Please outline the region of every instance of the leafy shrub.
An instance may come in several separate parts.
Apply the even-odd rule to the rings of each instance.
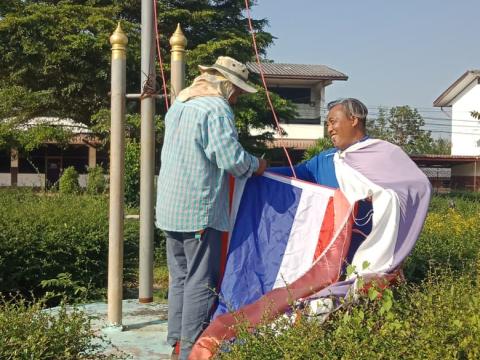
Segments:
[[[277,321],[274,326],[266,324],[253,333],[246,327],[240,326],[240,334],[232,346],[223,346],[229,350],[220,354],[218,358],[231,360],[252,359],[430,359],[475,359],[480,357],[480,284],[467,275],[457,278],[454,273],[447,271],[430,274],[421,285],[402,285],[395,294],[390,290],[385,291],[381,297],[364,295],[356,303],[346,303],[322,323],[302,315],[292,326],[290,320],[283,318]]]
[[[330,137],[326,137],[324,138],[319,138],[314,145],[306,149],[305,153],[304,154],[303,160],[308,160],[312,158],[321,152],[334,147],[332,141]]]
[[[0,292],[5,293],[19,291],[26,294],[32,290],[39,298],[45,291],[54,291],[67,294],[71,299],[98,298],[107,282],[108,238],[108,196],[97,196],[58,194],[38,194],[25,190],[8,190],[2,189],[0,195],[0,259]],[[126,221],[124,232],[124,281],[135,282],[138,266],[138,242],[139,226],[138,221]]]
[[[103,168],[100,166],[96,166],[88,168],[87,185],[87,189],[86,187],[87,194],[93,195],[97,194],[101,194],[105,192],[106,186],[106,182]]]
[[[79,175],[75,168],[71,166],[66,168],[63,173],[59,180],[59,189],[60,193],[67,194],[74,194],[80,191],[79,179]]]
[[[115,359],[116,355],[103,355],[102,351],[106,343],[102,338],[94,333],[90,326],[90,319],[83,313],[77,310],[67,311],[66,306],[61,306],[56,313],[44,309],[45,301],[40,301],[30,305],[24,298],[18,297],[8,300],[0,296],[0,331],[1,335],[0,348],[0,359]]]
[[[420,237],[412,253],[407,259],[404,269],[405,275],[409,281],[419,282],[424,279],[430,270],[447,267],[460,274],[470,274],[480,248],[480,222],[477,217],[480,212],[480,200],[474,200],[462,196],[448,197],[433,197],[430,206],[430,210]]]
[[[130,140],[126,142],[125,155],[125,202],[130,206],[138,206],[140,199],[140,147],[139,143],[134,140]]]
[[[456,194],[452,196],[437,196],[432,199],[430,210],[422,233],[413,252],[407,260],[404,269],[408,282],[393,290],[388,290],[380,297],[373,293],[366,294],[355,303],[349,302],[333,313],[322,323],[302,315],[292,326],[291,320],[282,318],[273,324],[265,324],[253,333],[249,327],[242,324],[238,326],[239,335],[233,345],[223,344],[228,351],[219,354],[219,358],[228,360],[255,359],[436,359],[480,359],[480,278],[480,223],[477,218],[480,211],[480,198],[476,195]]]

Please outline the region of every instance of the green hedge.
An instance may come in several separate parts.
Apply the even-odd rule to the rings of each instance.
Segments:
[[[100,296],[107,283],[108,233],[108,196],[99,196],[35,193],[31,191],[9,190],[0,190],[0,294],[18,291],[24,294],[32,292],[38,297],[47,291],[62,292],[78,300]],[[138,220],[125,220],[124,271],[125,282],[135,283],[137,278],[139,225]],[[157,243],[161,240],[157,237]]]
[[[79,174],[73,166],[70,166],[65,169],[62,174],[59,180],[59,192],[63,194],[76,194],[80,192],[79,178]]]
[[[107,359],[126,358],[120,354],[104,355],[104,348],[110,344],[91,329],[89,317],[79,310],[68,310],[64,305],[52,312],[44,309],[45,302],[41,301],[33,304],[27,302],[24,298],[18,297],[8,300],[0,296],[0,359],[23,359],[27,360],[34,359],[54,360],[63,359]]]
[[[107,187],[107,183],[105,177],[103,168],[99,165],[88,168],[87,185],[86,190],[87,194],[93,195],[102,194],[104,193]]]
[[[336,311],[323,324],[302,315],[292,326],[286,319],[279,320],[274,326],[264,325],[253,334],[245,328],[240,327],[240,335],[228,352],[220,353],[220,358],[226,360],[323,359],[350,359],[354,360],[375,359],[478,359],[480,355],[480,285],[468,276],[457,277],[448,271],[429,275],[420,285],[404,285],[397,290],[392,302],[392,293],[385,293],[382,298],[363,298]]]
[[[480,250],[480,197],[473,194],[467,196],[461,194],[456,196],[437,196],[432,199],[429,212],[421,235],[412,253],[406,261],[404,269],[407,279],[411,282],[418,282],[425,278],[430,269],[435,269],[448,267],[459,275],[471,273]]]

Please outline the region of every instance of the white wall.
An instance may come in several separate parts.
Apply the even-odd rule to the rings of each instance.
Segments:
[[[455,99],[452,106],[452,155],[480,155],[480,121],[471,117],[470,112],[474,110],[480,111],[480,86],[476,80],[471,84],[462,92]]]
[[[9,173],[0,173],[0,186],[11,186],[11,174]]]
[[[17,182],[17,186],[39,187],[43,187],[45,184],[45,175],[43,174],[29,173],[19,173],[18,175]]]
[[[45,184],[45,175],[41,174],[39,175],[35,173],[19,173],[17,180],[17,186],[30,187],[43,187]],[[11,173],[0,173],[0,187],[5,186],[11,186]],[[87,184],[87,174],[79,174],[79,185],[85,188]],[[108,183],[109,177],[105,175],[106,182]]]
[[[324,132],[324,125],[302,124],[281,124],[281,126],[287,133],[287,139],[313,139],[315,140],[324,136],[323,132]],[[274,138],[280,138],[276,133]]]
[[[311,139],[315,140],[324,137],[324,125],[296,124],[280,124],[281,126],[287,133],[286,139]],[[250,133],[255,136],[261,134],[266,131],[274,131],[270,129],[251,129]],[[275,133],[273,138],[281,138],[281,136]]]
[[[79,185],[84,188],[87,186],[87,176],[89,175],[85,174],[79,174]]]

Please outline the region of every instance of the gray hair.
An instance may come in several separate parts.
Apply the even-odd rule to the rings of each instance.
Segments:
[[[329,103],[328,103],[327,107],[329,111],[336,105],[340,105],[343,107],[345,114],[349,117],[357,117],[364,126],[366,125],[366,120],[368,113],[367,107],[363,103],[357,99],[353,98],[346,98],[342,99],[338,99]]]

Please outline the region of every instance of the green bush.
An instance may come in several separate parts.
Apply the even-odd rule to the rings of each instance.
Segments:
[[[219,354],[219,358],[227,360],[282,359],[450,359],[478,359],[480,355],[480,284],[467,275],[459,277],[447,270],[431,274],[419,285],[403,285],[393,294],[391,290],[384,291],[383,296],[365,296],[353,303],[346,303],[322,323],[303,315],[292,325],[291,320],[282,318],[273,325],[263,325],[253,333],[243,325],[239,326],[240,333],[234,344],[226,347],[230,350]]]
[[[364,296],[354,303],[349,302],[333,313],[322,323],[305,316],[300,317],[292,326],[291,320],[282,318],[273,324],[265,324],[252,333],[249,326],[238,325],[239,335],[233,345],[223,344],[229,351],[220,353],[219,358],[228,360],[255,359],[450,359],[480,359],[480,222],[477,217],[480,212],[480,198],[475,194],[454,194],[450,196],[437,196],[432,199],[428,216],[422,233],[414,250],[405,263],[404,269],[408,282],[393,290],[388,290],[381,296]]]
[[[409,281],[419,282],[423,280],[431,269],[443,268],[448,267],[459,275],[471,273],[477,256],[480,250],[480,222],[478,218],[480,211],[480,199],[472,197],[455,196],[451,197],[439,196],[432,199],[429,212],[421,235],[412,253],[407,259],[404,268],[405,275]]]
[[[24,298],[18,297],[8,300],[0,296],[0,359],[49,359],[53,360],[62,359],[111,359],[118,358],[114,355],[103,355],[102,351],[108,343],[99,336],[94,333],[90,326],[90,319],[83,313],[77,310],[67,311],[67,307],[61,306],[55,313],[44,309],[45,302],[41,301],[30,305]]]
[[[102,294],[107,282],[108,236],[108,196],[99,196],[56,194],[38,194],[31,191],[9,190],[1,189],[0,197],[0,293],[20,291],[23,295],[33,291],[38,298],[47,291],[65,293],[72,299],[97,298]],[[139,226],[138,221],[126,221],[124,232],[124,278],[126,282],[136,282],[138,264],[138,248]]]
[[[59,189],[60,193],[65,194],[77,194],[80,190],[79,179],[79,175],[77,171],[76,171],[74,167],[70,166],[65,169],[62,174],[59,180]]]
[[[88,167],[87,185],[86,192],[91,195],[100,194],[104,193],[106,188],[106,182],[103,168],[100,166]]]
[[[130,206],[138,206],[140,199],[140,144],[135,140],[130,140],[126,142],[125,157],[125,202]]]
[[[306,150],[302,159],[306,161],[312,158],[321,152],[334,147],[330,137],[327,137],[323,138],[319,138],[314,145],[306,149]]]

